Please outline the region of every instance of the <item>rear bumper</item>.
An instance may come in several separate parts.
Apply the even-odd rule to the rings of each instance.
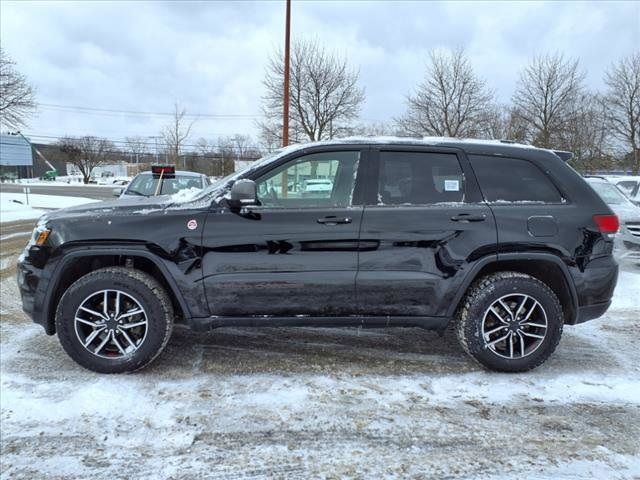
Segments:
[[[598,318],[604,314],[608,309],[612,303],[610,299],[609,301],[597,304],[582,306],[578,308],[575,324],[579,324],[591,320]]]
[[[573,270],[572,274],[578,295],[578,306],[575,321],[566,323],[575,324],[582,323],[589,320],[595,319],[603,315],[607,310],[611,304],[618,277],[618,265],[612,255],[607,255],[593,259],[586,264],[583,270]]]

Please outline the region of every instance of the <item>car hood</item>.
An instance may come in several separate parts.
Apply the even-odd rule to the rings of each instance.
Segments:
[[[113,216],[122,215],[151,213],[155,211],[160,212],[174,203],[171,196],[139,197],[131,196],[113,200],[94,202],[53,211],[45,214],[46,220],[55,220],[79,216],[102,216],[106,214]]]

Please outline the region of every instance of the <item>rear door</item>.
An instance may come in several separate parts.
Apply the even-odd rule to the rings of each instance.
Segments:
[[[444,316],[460,283],[474,260],[487,255],[495,255],[497,242],[495,221],[490,209],[481,199],[477,183],[462,152],[452,148],[390,147],[373,151],[370,161],[367,198],[363,215],[360,239],[359,266],[356,281],[356,293],[359,312],[366,315],[429,316]]]

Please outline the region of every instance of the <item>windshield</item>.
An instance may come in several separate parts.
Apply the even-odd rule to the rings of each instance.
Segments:
[[[629,203],[627,199],[621,191],[614,185],[609,183],[601,182],[589,182],[593,188],[604,201],[608,204],[614,204],[616,205]]]
[[[163,178],[161,188],[158,195],[169,195],[174,194],[182,190],[194,188],[198,189],[202,189],[203,185],[201,177],[176,174],[175,176]],[[135,177],[130,184],[124,194],[131,195],[152,196],[156,194],[156,191],[160,177],[149,174],[142,174]]]
[[[189,198],[181,199],[182,202],[194,201],[218,194],[230,187],[237,179],[242,178],[249,174],[251,172],[269,163],[274,160],[287,150],[284,149],[278,149],[254,162],[245,169],[239,172],[235,172],[214,182],[202,191],[195,192],[193,196]]]

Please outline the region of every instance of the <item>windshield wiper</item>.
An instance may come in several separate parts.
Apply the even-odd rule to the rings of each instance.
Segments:
[[[143,193],[139,191],[131,189],[130,189],[125,192],[126,194],[130,194],[142,196],[148,197],[149,195]]]

